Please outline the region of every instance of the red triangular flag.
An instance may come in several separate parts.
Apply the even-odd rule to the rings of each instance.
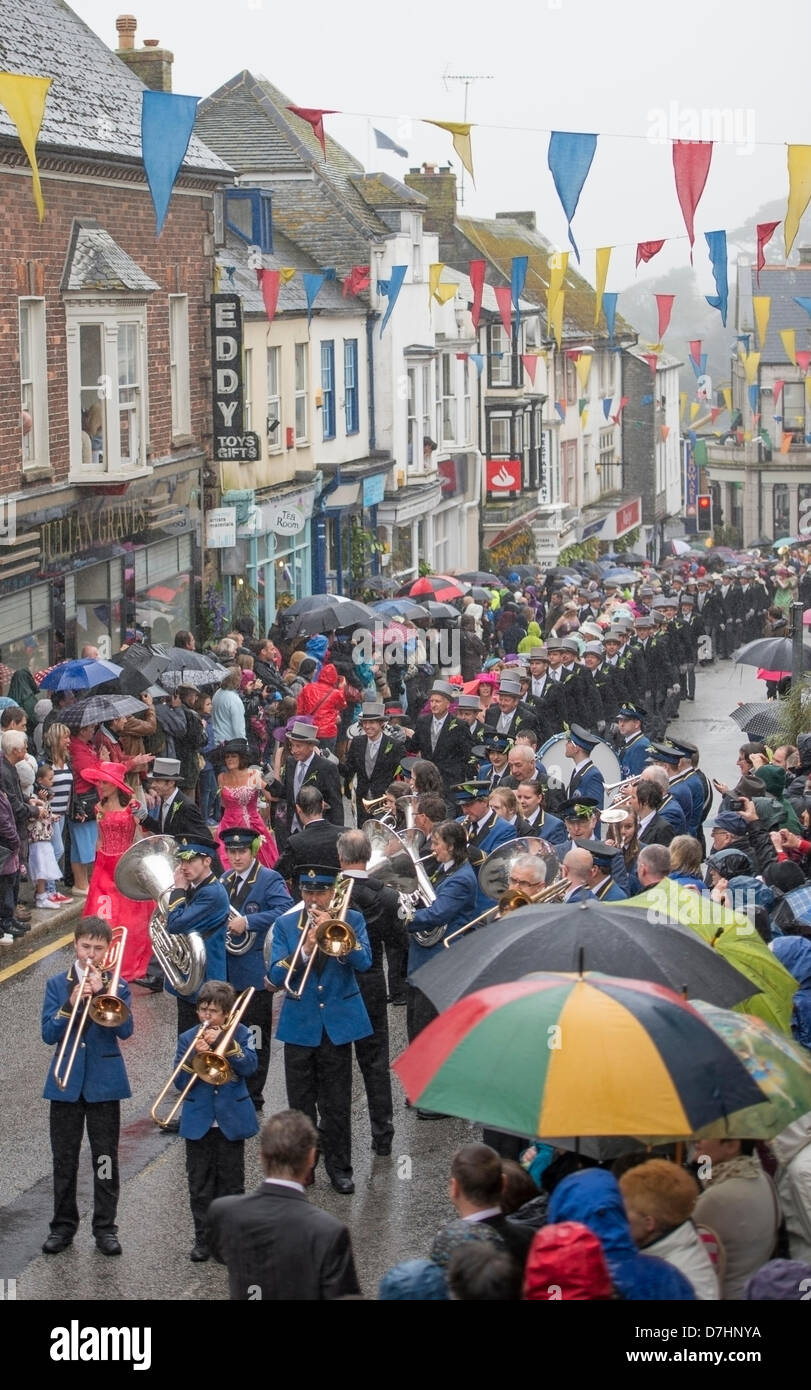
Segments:
[[[269,324],[272,323],[277,307],[281,277],[279,271],[261,269],[257,271]]]
[[[690,244],[690,259],[692,265],[694,238],[694,215],[705,186],[713,153],[713,141],[673,141],[673,163],[677,195],[681,207]]]
[[[512,328],[511,307],[512,303],[511,290],[510,286],[496,286],[494,291],[498,306],[500,315],[508,340],[512,340]]]
[[[638,268],[640,261],[649,262],[654,256],[660,252],[665,243],[665,239],[653,240],[638,243],[636,251],[636,267]]]
[[[711,424],[714,424],[719,415],[723,412],[723,408],[719,407],[713,407],[710,411],[710,420]]]
[[[310,124],[316,137],[320,143],[325,161],[326,157],[325,135],[323,123],[323,117],[327,114],[339,114],[335,111],[310,108],[306,108],[290,105],[286,108],[300,118]]]
[[[667,440],[670,430],[670,426],[663,424],[660,427],[661,437],[663,441]]]
[[[775,405],[778,402],[784,385],[784,380],[776,380],[773,385],[773,398]]]
[[[741,445],[744,441],[744,431],[741,427],[736,430],[736,442]]]
[[[657,305],[658,315],[658,324],[657,341],[661,343],[665,333],[669,325],[675,296],[674,294],[656,294],[655,297]]]
[[[537,356],[530,354],[526,354],[521,357],[523,366],[529,377],[532,384],[534,385],[536,375],[538,360]]]
[[[644,353],[642,356],[649,366],[651,371],[655,376],[658,360],[658,354],[654,353]]]
[[[756,267],[759,285],[759,274],[765,264],[765,247],[781,222],[775,221],[756,225],[757,246],[757,252]]]
[[[804,374],[807,374],[811,360],[811,351],[803,350],[796,350],[795,357],[798,365]]]
[[[471,316],[474,328],[478,330],[482,299],[486,263],[484,259],[469,261],[469,275],[473,292],[473,304],[471,310]]]
[[[700,368],[702,340],[690,340],[689,345],[690,357],[697,368]]]
[[[344,280],[342,293],[344,298],[349,294],[356,295],[370,287],[370,265],[365,265],[352,266],[348,276]]]
[[[575,363],[582,354],[582,350],[579,348],[565,350],[565,356]]]
[[[614,424],[619,425],[622,413],[630,398],[628,397],[621,397],[616,414],[611,414],[611,419]]]

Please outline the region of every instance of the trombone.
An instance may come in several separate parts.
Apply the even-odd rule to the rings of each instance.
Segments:
[[[519,889],[509,889],[502,895],[494,906],[462,926],[445,938],[442,944],[447,948],[453,940],[484,923],[497,920],[523,906],[547,902],[560,901],[571,886],[568,878],[562,877],[540,888],[537,893],[529,895]]]
[[[252,986],[241,993],[235,1002],[224,1023],[222,1036],[213,1049],[195,1056],[189,1065],[188,1060],[205,1032],[213,1025],[205,1020],[198,1029],[188,1048],[155,1101],[150,1112],[154,1122],[161,1128],[167,1128],[198,1079],[210,1085],[224,1085],[234,1080],[235,1075],[225,1055],[229,1048],[234,1035],[255,991]],[[162,1102],[182,1070],[192,1070],[191,1078],[179,1095],[168,1114],[162,1119],[157,1113]]]
[[[130,1010],[117,994],[124,951],[128,933],[125,927],[113,928],[110,944],[100,967],[100,971],[108,971],[112,968],[114,973],[108,990],[104,994],[83,996],[83,991],[93,966],[90,961],[81,976],[79,992],[73,1005],[67,1027],[54,1066],[54,1078],[61,1091],[67,1088],[88,1018],[103,1027],[117,1027],[126,1022],[130,1016]],[[65,1066],[65,1056],[70,1046],[70,1054]]]
[[[353,888],[353,879],[345,878],[337,882],[327,911],[331,914],[316,930],[317,950],[332,958],[342,958],[356,949],[357,941],[354,931],[342,915],[348,910]],[[288,968],[283,987],[288,996],[295,1000],[302,999],[316,956],[316,951],[309,957],[298,989],[293,987],[292,978],[299,964],[308,932],[312,923],[310,914],[303,911],[300,927],[300,937]]]

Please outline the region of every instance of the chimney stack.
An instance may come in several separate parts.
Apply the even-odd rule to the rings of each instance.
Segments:
[[[441,249],[453,239],[453,230],[456,217],[456,176],[449,167],[437,168],[435,164],[425,163],[421,169],[413,169],[403,178],[406,185],[425,196],[429,205],[424,212],[424,230],[439,235]]]
[[[811,267],[811,247],[807,246],[801,246],[798,251],[798,265],[805,267]]]
[[[508,211],[504,212],[495,212],[496,219],[501,219],[510,220],[520,224],[532,232],[536,232],[536,214],[532,211]]]
[[[160,47],[160,41],[155,39],[145,40],[143,49],[135,49],[136,18],[130,14],[117,17],[116,26],[119,37],[119,46],[115,53],[147,87],[153,90],[171,92],[173,56],[171,52]]]

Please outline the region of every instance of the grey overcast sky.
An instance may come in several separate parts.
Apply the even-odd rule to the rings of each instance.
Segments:
[[[327,130],[367,165],[399,177],[423,160],[444,163],[451,159],[451,136],[411,118],[463,119],[464,85],[442,75],[487,74],[492,78],[470,84],[468,120],[482,124],[472,132],[476,189],[466,176],[465,211],[487,217],[499,210],[534,209],[540,230],[566,250],[566,223],[546,164],[548,129],[600,132],[601,138],[574,223],[584,273],[592,280],[596,245],[616,245],[607,287],[619,289],[633,281],[635,242],[660,237],[685,237],[668,144],[653,143],[652,136],[731,140],[716,145],[707,185],[696,216],[696,272],[703,288],[711,289],[703,231],[736,226],[767,200],[786,196],[786,143],[811,143],[807,66],[811,43],[811,6],[795,0],[681,0],[668,6],[652,0],[516,0],[505,6],[473,0],[461,6],[414,0],[397,10],[376,0],[307,0],[299,6],[279,6],[268,0],[87,0],[74,0],[73,8],[111,48],[117,45],[115,18],[129,11],[138,19],[137,44],[154,37],[174,53],[174,91],[204,96],[245,67],[272,80],[297,104],[360,114],[326,117]],[[372,121],[409,150],[408,160],[373,148]],[[667,245],[651,269],[687,263],[687,241]]]

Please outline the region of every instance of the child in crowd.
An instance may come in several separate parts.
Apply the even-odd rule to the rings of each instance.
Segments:
[[[58,909],[71,900],[71,896],[56,892],[55,884],[61,877],[61,871],[53,846],[54,818],[50,808],[54,771],[50,764],[43,764],[37,770],[32,794],[46,807],[44,814],[32,815],[28,824],[29,853],[28,860],[29,880],[35,883],[35,908],[40,909]]]

